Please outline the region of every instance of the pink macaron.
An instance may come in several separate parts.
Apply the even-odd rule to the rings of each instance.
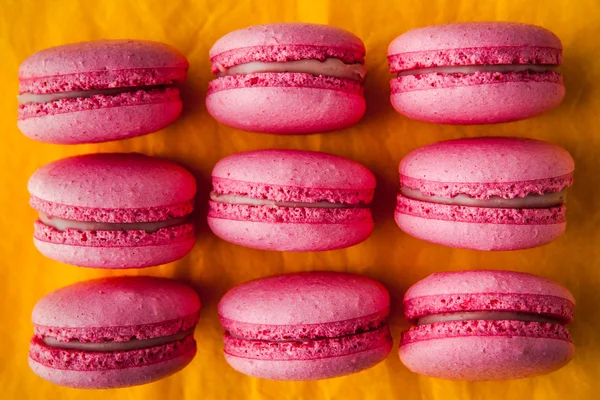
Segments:
[[[94,143],[134,137],[154,132],[167,126],[177,119],[181,112],[182,104],[177,86],[185,81],[188,65],[185,56],[175,49],[163,43],[135,40],[101,40],[67,45],[42,50],[27,58],[21,65],[18,72],[20,84],[19,94],[18,127],[28,137],[43,142],[65,144]]]
[[[391,103],[398,112],[412,119],[436,123],[459,124],[481,124],[514,121],[540,115],[558,106],[565,94],[562,78],[557,69],[562,60],[562,44],[558,37],[551,32],[539,26],[505,22],[470,22],[431,26],[410,30],[392,41],[388,49],[388,59],[391,72],[398,75],[391,83]]]
[[[42,254],[52,259],[73,265],[97,268],[138,268],[164,264],[181,258],[191,250],[195,242],[194,227],[190,220],[196,189],[195,179],[186,169],[170,161],[138,154],[104,154],[82,155],[55,161],[37,170],[29,180],[30,205],[39,212],[39,218],[34,225],[34,244]]]
[[[356,36],[344,30],[329,26],[303,23],[282,23],[249,27],[229,33],[216,42],[209,53],[216,79],[210,82],[206,103],[209,113],[217,120],[232,127],[248,131],[284,134],[304,134],[333,131],[351,126],[360,120],[366,109],[363,84],[366,73],[364,65],[365,49],[363,42]]]
[[[190,363],[196,353],[196,344],[193,334],[200,310],[200,301],[197,294],[188,286],[170,279],[138,276],[106,278],[82,282],[60,289],[47,295],[36,304],[32,314],[35,334],[30,343],[29,364],[35,374],[58,385],[76,388],[118,388],[149,383],[170,375],[180,370]]]
[[[507,271],[459,271],[433,274],[412,286],[404,296],[405,316],[416,325],[403,333],[399,351],[400,359],[411,371],[433,377],[458,380],[496,380],[523,378],[549,373],[567,364],[573,357],[574,347],[566,325],[572,322],[575,302],[570,292],[555,282],[533,275]]]
[[[371,211],[368,207],[372,200],[375,187],[375,178],[367,168],[354,161],[326,153],[292,150],[261,150],[235,154],[220,160],[212,171],[213,190],[210,195],[208,223],[212,231],[223,239],[236,244],[257,249],[281,251],[313,251],[330,250],[348,247],[366,240],[372,232],[374,227]]]
[[[573,183],[574,162],[567,150],[552,144],[530,139],[490,137],[453,140],[433,144],[412,151],[400,163],[400,192],[398,196],[395,217],[398,226],[410,235],[431,242],[453,247],[482,250],[512,250],[536,247],[553,241],[563,234],[566,227],[565,206],[566,189]]]
[[[330,272],[310,272],[274,276],[244,283],[227,292],[218,304],[218,311],[222,325],[226,330],[224,337],[224,351],[227,362],[238,371],[254,377],[278,380],[313,380],[330,378],[350,374],[372,367],[386,358],[392,347],[392,340],[387,322],[390,304],[389,292],[379,282],[358,275]]]

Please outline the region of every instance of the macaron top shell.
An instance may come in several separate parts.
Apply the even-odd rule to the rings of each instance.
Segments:
[[[458,294],[511,294],[538,295],[559,297],[574,304],[575,300],[569,290],[551,280],[531,274],[509,271],[487,270],[472,270],[470,271],[462,271],[435,273],[418,282],[408,289],[404,297],[404,301],[409,301],[416,298],[430,296]]]
[[[440,142],[419,148],[409,153],[400,163],[399,170],[400,176],[422,180],[453,183],[476,183],[511,182],[537,180],[560,177],[573,174],[574,168],[574,162],[572,157],[565,149],[549,143],[529,139],[496,137],[462,139]]]
[[[105,278],[82,282],[62,288],[43,297],[35,306],[32,313],[32,320],[35,325],[62,328],[84,328],[115,327],[152,324],[183,318],[198,312],[200,308],[200,301],[197,294],[188,286],[175,280],[143,276]]]
[[[391,42],[388,48],[388,55],[394,55],[400,53],[417,52],[435,50],[448,50],[464,48],[487,48],[491,51],[498,47],[534,47],[558,49],[562,49],[562,44],[559,38],[552,32],[542,27],[533,25],[509,22],[468,22],[429,26],[413,29],[403,34]]]
[[[21,64],[18,75],[20,79],[31,79],[52,76],[96,72],[117,71],[132,69],[169,69],[187,69],[189,65],[185,56],[176,49],[166,44],[157,42],[137,40],[100,40],[96,41],[68,44],[39,51],[28,58]]]
[[[260,150],[234,154],[219,161],[215,166],[212,172],[213,178],[220,178],[254,183],[324,189],[354,190],[374,189],[376,184],[374,175],[362,164],[342,157],[325,153],[295,150]]]
[[[301,47],[321,48],[321,57],[323,61],[328,55],[328,48],[331,56],[344,59],[347,53],[351,53],[351,58],[356,58],[359,63],[364,61],[365,48],[363,42],[355,35],[342,29],[326,25],[299,23],[279,23],[253,26],[231,32],[218,40],[209,51],[211,60],[220,64],[226,68],[242,62],[255,61],[288,61],[314,57],[306,57],[301,52],[284,52],[280,54],[278,59],[274,59],[276,52],[268,52],[254,51],[252,47],[272,47],[280,50],[288,46]],[[247,53],[254,53],[249,55],[252,59],[228,58],[224,53],[241,50]]]
[[[378,282],[362,276],[344,273],[326,272],[309,272],[274,276],[244,283],[228,291],[218,304],[218,312],[221,318],[252,324],[277,325],[312,324],[339,322],[367,316],[389,310],[390,302],[389,294],[385,287]]]
[[[77,207],[127,209],[167,206],[192,201],[196,191],[195,179],[186,169],[170,161],[134,153],[126,154],[101,153],[77,156],[55,161],[38,169],[29,180],[28,189],[32,196],[47,202]]]

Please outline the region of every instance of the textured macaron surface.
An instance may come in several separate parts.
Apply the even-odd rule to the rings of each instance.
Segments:
[[[316,202],[323,201],[352,204],[370,203],[375,189],[375,176],[361,164],[345,158],[325,153],[294,150],[260,150],[235,154],[219,161],[212,170],[213,188],[216,193],[241,195],[261,199],[268,199],[276,201]]]
[[[338,58],[347,63],[364,63],[365,47],[361,40],[351,33],[341,29],[325,25],[298,23],[281,23],[253,26],[232,32],[220,39],[214,44],[209,53],[213,66],[213,72],[218,72],[220,67],[227,68],[236,65],[253,61],[274,62],[281,62],[305,59],[317,59],[322,61],[328,58]]]
[[[288,274],[264,278],[242,284],[228,291],[219,303],[218,310],[221,319],[245,324],[286,326],[342,323],[355,321],[361,319],[369,324],[378,319],[383,320],[389,311],[389,294],[383,285],[371,279],[357,275],[331,272],[311,272],[307,273]]]
[[[192,212],[196,185],[194,177],[184,168],[172,162],[139,154],[90,154],[58,160],[42,167],[33,174],[29,181],[28,188],[31,195],[31,204],[33,208],[52,216],[71,220],[109,222],[140,222],[165,220],[184,216]]]
[[[426,315],[473,311],[491,311],[518,312],[545,315],[566,323],[572,322],[575,303],[573,296],[566,288],[548,279],[529,274],[509,271],[474,270],[453,272],[435,273],[418,282],[409,289],[404,296],[405,314],[409,320],[415,320]]]
[[[157,42],[134,40],[101,40],[71,44],[42,50],[32,55],[22,63],[19,69],[19,77],[21,84],[20,93],[30,92],[39,94],[92,89],[182,83],[185,79],[188,63],[184,55],[169,45]]]
[[[562,55],[562,45],[558,37],[548,30],[534,25],[505,22],[468,22],[424,27],[411,30],[401,35],[389,44],[388,51],[388,59],[392,73],[411,69],[455,65],[512,64],[544,64],[557,65],[561,63]]]
[[[198,295],[188,286],[174,280],[142,276],[106,278],[81,282],[60,289],[45,296],[36,304],[32,313],[32,317],[37,337],[49,336],[61,341],[76,339],[80,341],[100,342],[108,340],[115,341],[126,341],[134,338],[142,340],[150,338],[167,336],[193,328],[197,320],[200,307]]]
[[[560,191],[571,185],[574,168],[574,162],[571,156],[565,149],[552,144],[536,140],[516,138],[489,137],[461,139],[436,143],[414,150],[402,159],[399,168],[401,185],[420,190],[423,194],[452,197],[462,193],[478,199],[487,199],[492,196],[499,196],[505,198],[523,197],[529,194],[541,194]]]

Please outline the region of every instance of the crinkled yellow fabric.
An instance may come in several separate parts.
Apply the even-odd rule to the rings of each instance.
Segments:
[[[3,399],[200,399],[402,399],[406,400],[501,399],[595,399],[600,388],[600,184],[599,152],[600,140],[600,17],[597,0],[414,1],[286,0],[122,1],[64,1],[1,0],[0,5],[0,84],[3,89],[0,104],[0,259],[0,392]],[[553,244],[530,250],[494,253],[451,249],[416,240],[399,231],[393,220],[398,162],[410,150],[438,140],[489,135],[512,135],[549,141],[568,148],[576,162],[575,183],[568,198],[568,227],[565,236]],[[188,166],[198,179],[198,241],[192,253],[176,263],[144,270],[123,272],[82,269],[45,259],[33,247],[31,236],[35,212],[28,206],[27,179],[37,168],[53,160],[77,153],[134,151],[170,158]],[[576,320],[571,329],[577,352],[572,363],[552,375],[516,381],[473,383],[436,380],[411,373],[398,361],[397,346],[401,330],[407,327],[401,315],[402,294],[411,284],[433,272],[478,268],[519,270],[539,274],[567,285],[577,299]],[[87,391],[61,388],[37,378],[27,367],[28,343],[33,331],[29,316],[36,301],[48,292],[80,280],[119,274],[147,274],[187,280],[197,289],[204,303],[196,336],[199,347],[197,357],[184,371],[155,384],[110,391]],[[396,347],[384,363],[356,375],[318,382],[273,382],[246,377],[229,368],[222,355],[221,331],[216,312],[217,302],[228,288],[247,280],[278,273],[320,269],[359,273],[381,280],[391,292],[393,303],[391,321]],[[549,114],[525,121],[487,126],[443,126],[412,121],[394,112],[389,102],[389,74],[386,59],[386,46],[396,36],[412,28],[431,24],[485,20],[508,20],[542,25],[556,33],[565,45],[563,72],[568,94],[560,107]],[[217,123],[207,113],[204,103],[210,73],[208,50],[218,38],[230,31],[250,25],[282,21],[301,21],[328,24],[347,29],[363,39],[367,48],[367,65],[370,71],[366,85],[367,114],[356,127],[334,133],[291,137],[245,133]],[[93,145],[65,146],[37,143],[22,136],[16,127],[17,68],[24,59],[37,50],[66,43],[104,38],[137,38],[166,42],[186,53],[191,65],[183,96],[185,105],[183,115],[175,124],[159,132],[130,140]],[[211,167],[222,157],[238,151],[275,147],[326,151],[351,158],[368,166],[379,179],[374,208],[377,229],[369,240],[350,249],[319,253],[289,254],[252,250],[226,243],[212,235],[205,222]]]

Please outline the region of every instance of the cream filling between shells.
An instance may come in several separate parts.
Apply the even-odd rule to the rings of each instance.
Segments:
[[[495,65],[476,65],[454,66],[443,66],[415,69],[402,71],[397,74],[398,77],[410,75],[416,75],[436,73],[445,74],[474,74],[480,72],[495,72],[504,73],[529,71],[536,72],[558,72],[558,66],[554,65],[526,64],[499,64]]]
[[[533,194],[523,197],[517,197],[510,199],[505,199],[498,196],[493,196],[488,199],[479,199],[473,198],[465,194],[460,194],[452,198],[437,196],[430,196],[424,195],[421,191],[404,187],[400,187],[400,193],[404,196],[416,200],[433,203],[473,207],[492,208],[547,208],[559,206],[566,201],[566,188],[559,192],[549,193],[542,195]]]
[[[360,81],[364,79],[367,73],[366,67],[362,64],[346,64],[342,60],[334,58],[328,58],[322,61],[312,59],[281,62],[259,62],[257,61],[241,64],[227,68],[219,65],[219,71],[216,75],[218,77],[249,74],[254,73],[282,73],[286,72],[305,73],[315,75],[319,75],[350,79]]]
[[[133,223],[113,223],[95,222],[77,221],[52,217],[40,212],[39,215],[39,220],[45,225],[53,227],[60,231],[64,231],[68,229],[92,231],[116,231],[121,230],[125,231],[134,230],[142,230],[150,233],[155,232],[161,229],[183,224],[189,220],[188,216],[184,217],[171,219],[162,221]]]
[[[113,96],[124,93],[131,92],[136,92],[140,90],[149,90],[169,87],[167,84],[162,86],[144,86],[113,88],[79,91],[73,91],[54,93],[44,94],[24,93],[18,96],[17,97],[19,104],[35,103],[38,104],[55,101],[63,99],[84,98],[88,98],[96,95]]]
[[[555,324],[562,324],[562,322],[557,319],[542,315],[523,312],[501,311],[469,311],[465,312],[459,312],[439,314],[428,315],[417,319],[416,324],[418,326],[439,323],[461,321],[488,320],[508,320],[528,322],[548,323]]]
[[[179,332],[179,333],[167,336],[141,340],[135,339],[123,342],[81,342],[77,340],[73,340],[66,342],[59,341],[51,337],[45,337],[41,340],[49,347],[71,350],[76,350],[92,352],[108,352],[127,351],[147,348],[159,346],[182,340],[188,336],[193,334],[194,330],[193,328],[186,331]]]
[[[332,203],[324,201],[311,203],[303,202],[278,202],[266,199],[258,199],[245,196],[241,196],[230,194],[219,194],[215,192],[210,192],[210,199],[215,202],[230,204],[242,205],[259,206],[280,207],[303,208],[364,208],[369,206],[366,204],[352,204]]]

